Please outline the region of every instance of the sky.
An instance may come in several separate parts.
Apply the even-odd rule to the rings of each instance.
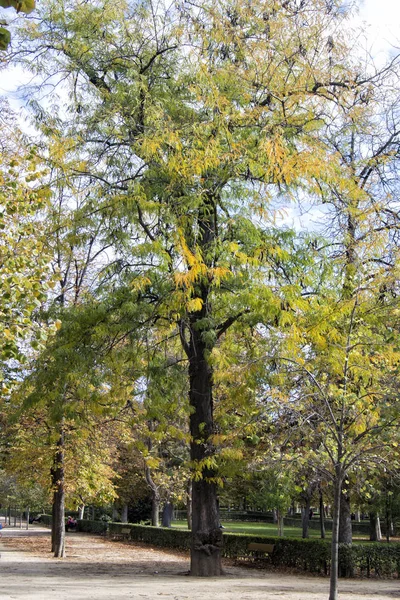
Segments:
[[[383,63],[387,58],[389,53],[394,52],[393,46],[400,50],[400,0],[358,0],[359,4],[359,16],[355,19],[364,23],[367,27],[368,40],[366,45],[370,48],[378,63]],[[13,69],[9,71],[2,71],[0,75],[0,94],[5,94],[9,95],[13,108],[18,108],[22,103],[17,99],[16,88],[27,81],[27,76],[22,73],[20,69]],[[8,11],[3,11],[6,16]]]
[[[369,37],[370,42],[374,44],[374,50],[377,52],[389,51],[391,45],[400,49],[400,0],[360,0],[360,19],[368,25]]]

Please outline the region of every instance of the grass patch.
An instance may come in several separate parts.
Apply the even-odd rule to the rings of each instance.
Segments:
[[[272,523],[258,522],[227,522],[223,521],[222,524],[224,527],[224,532],[231,533],[235,533],[252,534],[262,536],[272,536],[274,537],[278,535],[277,525]],[[302,539],[302,527],[286,526],[284,528],[284,537]],[[187,530],[187,521],[173,521],[172,526],[174,528]],[[320,539],[320,531],[317,529],[309,529],[309,537],[313,539]],[[353,534],[353,539],[355,542],[368,539],[360,534]],[[331,532],[326,532],[326,540],[331,540]]]

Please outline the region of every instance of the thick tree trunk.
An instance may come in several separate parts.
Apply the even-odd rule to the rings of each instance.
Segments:
[[[350,497],[348,492],[344,493],[342,492],[341,496],[340,507],[339,530],[339,543],[351,545],[352,543],[352,529],[351,514]],[[339,571],[339,575],[342,577],[353,577],[353,571],[350,565],[346,564],[341,564]]]
[[[63,558],[65,555],[65,500],[64,477],[64,433],[61,432],[60,437],[57,443],[57,448],[54,463],[52,470],[53,497],[52,518],[52,551],[57,558]]]
[[[166,502],[163,508],[162,515],[162,527],[165,527],[170,528],[172,523],[173,511],[173,505],[170,501]]]
[[[340,511],[339,538],[339,543],[352,544],[352,531],[351,514],[350,497],[347,492],[341,494]]]
[[[182,321],[180,333],[183,348],[188,358],[189,366],[189,402],[192,410],[190,416],[190,426],[191,442],[190,451],[195,477],[192,483],[192,524],[191,575],[206,577],[218,576],[222,574],[221,556],[222,542],[218,504],[217,477],[215,466],[213,439],[214,429],[213,402],[213,382],[212,369],[207,359],[212,351],[216,338],[224,333],[235,320],[231,317],[216,327],[210,295],[212,277],[207,273],[198,275],[193,286],[193,296],[201,301],[201,308],[188,312],[187,319]],[[207,270],[215,265],[215,241],[217,233],[217,222],[216,199],[212,191],[204,196],[198,210],[197,233],[190,228],[186,233],[186,241],[189,248],[197,255],[199,249]],[[187,264],[189,270],[193,267]]]
[[[222,542],[222,532],[220,528],[217,487],[215,480],[216,474],[212,466],[214,451],[211,439],[214,427],[213,419],[212,372],[206,358],[206,348],[202,338],[202,333],[195,320],[190,330],[191,335],[189,357],[189,367],[190,389],[189,396],[192,412],[190,416],[191,450],[191,459],[201,472],[201,478],[192,482],[192,526],[191,575],[206,577],[218,576],[222,574],[221,556]]]
[[[121,519],[122,523],[128,523],[128,504],[124,504],[122,507],[121,514]]]
[[[329,600],[338,600],[338,559],[339,537],[340,504],[341,500],[341,482],[340,469],[336,468],[336,475],[334,485],[334,499],[332,515],[332,531],[331,554],[330,590],[329,596]]]

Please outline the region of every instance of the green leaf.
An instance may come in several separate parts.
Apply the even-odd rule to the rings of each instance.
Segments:
[[[3,27],[0,27],[0,50],[5,50],[7,49],[11,39],[11,35],[9,31]]]

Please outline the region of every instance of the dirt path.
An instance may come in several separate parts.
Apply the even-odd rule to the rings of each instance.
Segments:
[[[189,562],[185,555],[160,550],[141,545],[112,542],[99,537],[80,533],[67,534],[67,556],[65,560],[54,559],[48,550],[50,541],[49,530],[39,527],[34,527],[28,531],[10,528],[3,530],[3,537],[0,541],[0,600],[158,600],[250,600],[327,600],[329,582],[326,578],[292,575],[226,566],[226,577],[207,579],[187,577]],[[392,600],[400,597],[400,582],[396,580],[341,580],[340,585],[340,600]]]

